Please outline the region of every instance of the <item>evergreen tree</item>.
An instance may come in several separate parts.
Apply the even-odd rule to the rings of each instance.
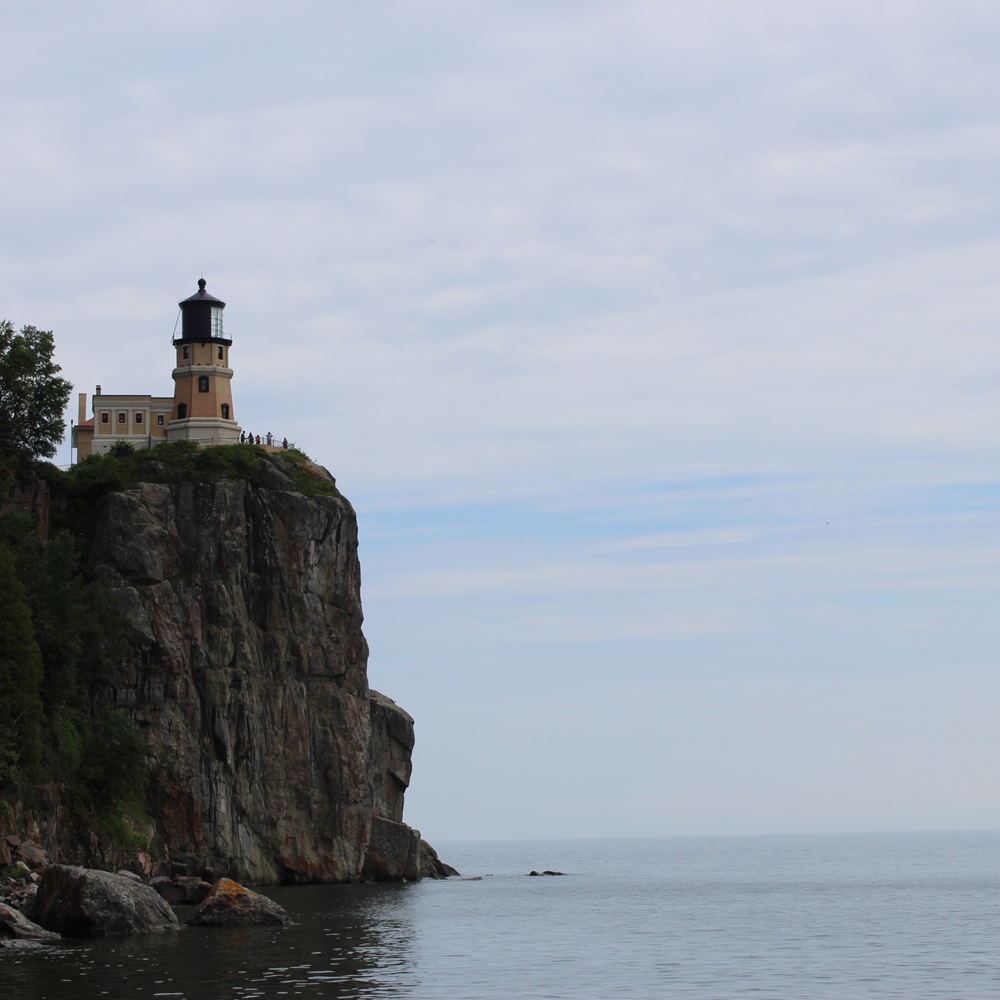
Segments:
[[[37,761],[41,752],[41,728],[43,715],[41,695],[42,673],[41,655],[34,636],[30,610],[23,587],[15,574],[13,557],[6,545],[0,544],[0,757],[6,757],[21,770]]]

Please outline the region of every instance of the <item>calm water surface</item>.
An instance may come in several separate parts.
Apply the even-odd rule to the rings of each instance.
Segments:
[[[264,889],[288,909],[296,923],[281,929],[193,929],[167,934],[62,946],[33,954],[0,953],[0,998],[7,1000],[94,997],[250,998],[288,996],[343,998],[793,998],[1000,998],[1000,833],[723,838],[438,844],[443,857],[467,875],[484,875],[481,881],[426,882],[416,885],[296,887]],[[531,868],[570,871],[565,878],[525,878]]]

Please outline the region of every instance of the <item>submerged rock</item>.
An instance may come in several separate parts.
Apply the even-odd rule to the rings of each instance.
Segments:
[[[44,928],[70,937],[93,937],[127,935],[177,928],[179,922],[170,907],[153,888],[130,878],[106,872],[56,864],[45,871],[29,915],[30,919]]]
[[[278,904],[267,897],[250,890],[227,878],[223,878],[216,883],[188,922],[192,926],[244,926],[266,924],[285,924],[288,919],[286,911]]]

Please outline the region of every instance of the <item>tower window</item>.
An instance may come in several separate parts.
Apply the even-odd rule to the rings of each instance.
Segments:
[[[209,380],[208,376],[200,376],[198,380],[198,384],[199,392],[209,392]]]
[[[178,403],[178,419],[185,419],[187,415],[187,408],[186,403]]]
[[[230,419],[230,408],[229,404],[223,403],[221,406],[222,415],[223,419]]]
[[[101,416],[101,424],[108,424],[110,415],[108,411],[102,411]]]
[[[118,412],[118,424],[126,424],[126,416],[127,416],[125,412]]]
[[[182,347],[183,353],[183,359],[189,359],[189,347],[187,346]]]
[[[157,415],[157,425],[161,427],[164,423],[164,417],[162,414],[158,414],[160,415]]]
[[[223,315],[221,307],[211,307],[211,334],[213,338],[223,338]]]
[[[138,411],[135,415],[135,424],[143,424],[143,413]]]
[[[223,359],[223,348],[220,344],[217,349],[218,353],[218,359],[221,360]]]

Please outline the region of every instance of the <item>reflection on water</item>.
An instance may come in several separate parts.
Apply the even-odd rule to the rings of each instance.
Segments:
[[[464,872],[488,875],[480,881],[427,882],[414,885],[288,887],[265,889],[288,910],[295,923],[282,928],[186,929],[174,933],[63,946],[36,953],[0,952],[0,1000],[165,997],[193,1000],[276,997],[401,998],[416,1000],[552,1000],[781,998],[800,1000],[919,1000],[1000,997],[1000,966],[995,945],[1000,933],[1000,833],[819,837],[696,838],[449,845],[444,855]],[[526,878],[532,868],[573,872],[564,878]]]
[[[6,1000],[81,997],[172,997],[187,1000],[222,996],[246,999],[287,995],[338,998],[397,997],[409,993],[414,959],[412,952],[414,935],[406,892],[418,887],[393,884],[380,886],[316,886],[264,889],[287,909],[294,923],[282,928],[199,928],[139,937],[93,941],[31,953],[0,956],[0,995]],[[177,908],[182,922],[194,908]]]

